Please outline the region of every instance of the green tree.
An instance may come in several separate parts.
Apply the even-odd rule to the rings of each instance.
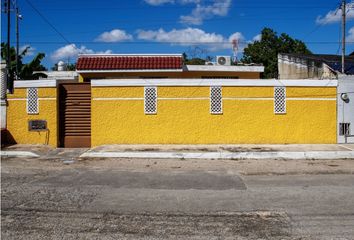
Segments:
[[[38,79],[39,75],[35,74],[32,73],[35,71],[44,71],[48,70],[41,64],[41,62],[45,56],[45,54],[43,53],[39,53],[29,62],[25,64],[23,63],[23,59],[28,53],[30,47],[26,47],[23,51],[19,53],[18,58],[18,64],[19,74],[18,74],[20,79]],[[16,51],[14,47],[10,47],[10,58],[11,60],[9,68],[11,77],[13,80],[16,74]],[[5,43],[1,43],[1,58],[4,60],[8,59],[7,58],[7,44]]]
[[[205,65],[206,60],[203,59],[198,57],[190,58],[189,59],[186,53],[183,53],[183,61],[185,65]]]
[[[265,78],[278,78],[278,66],[277,59],[278,53],[292,53],[311,54],[311,51],[307,47],[303,41],[291,38],[288,34],[282,33],[279,37],[275,31],[269,28],[264,28],[261,33],[261,40],[250,44],[244,49],[244,53],[243,58],[240,60],[245,63],[256,63],[264,65],[265,69],[263,76]]]
[[[76,63],[73,64],[71,63],[66,66],[67,71],[75,71],[76,69]]]

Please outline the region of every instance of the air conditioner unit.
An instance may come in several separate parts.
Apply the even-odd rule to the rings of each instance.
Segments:
[[[215,63],[213,62],[207,61],[206,60],[205,65],[215,65]]]
[[[230,66],[231,64],[231,57],[229,56],[217,56],[217,60],[216,58],[217,62],[216,60],[217,65],[221,65]]]

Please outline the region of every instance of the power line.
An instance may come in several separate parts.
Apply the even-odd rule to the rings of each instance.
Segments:
[[[66,43],[71,44],[71,43],[57,28],[52,24],[50,22],[34,5],[28,0],[26,0],[26,1],[33,10],[48,24],[60,37],[61,35],[61,37]]]
[[[144,7],[130,7],[126,8],[122,7],[116,8],[112,7],[114,8],[72,8],[52,9],[44,9],[42,10],[49,11],[61,11],[59,12],[68,11],[77,11],[92,10],[96,11],[107,10],[115,10],[113,11],[120,10],[145,10],[148,8]],[[302,7],[298,6],[290,7],[286,7],[272,6],[274,7],[269,6],[259,7],[261,6],[247,7],[238,6],[234,8],[241,9],[303,9],[301,10],[308,9],[328,9],[328,7]],[[196,7],[182,7],[177,6],[173,7],[163,7],[164,10],[169,9],[188,9],[192,10]],[[233,7],[219,7],[219,9],[230,9]],[[155,8],[158,9],[160,8]]]
[[[159,10],[163,8],[164,10],[167,9],[193,9],[197,6],[193,5],[187,6],[176,5],[170,6],[163,5],[157,6],[146,5],[142,5],[138,7],[121,7],[123,6],[117,7],[82,7],[72,8],[68,7],[64,8],[48,8],[44,10],[47,11],[76,11],[93,10],[97,11],[102,10],[143,10],[149,8],[154,8]],[[218,9],[230,9],[234,7],[234,8],[241,9],[328,9],[328,7],[332,7],[330,5],[324,6],[326,5],[320,5],[322,6],[316,5],[290,5],[286,6],[272,5],[266,4],[268,5],[246,6],[248,5],[241,6],[243,5],[227,6],[218,6]],[[205,7],[210,6],[210,5],[206,4]]]
[[[156,27],[160,28],[163,23],[163,26],[175,26],[177,21],[173,20],[164,21],[166,20],[147,21],[150,22],[156,22],[156,24],[148,24],[138,25],[141,23],[138,21],[130,21],[126,20],[124,21],[119,21],[120,24],[125,23],[132,23],[136,22],[139,24],[130,24],[126,27],[122,25],[121,24],[120,29],[134,29],[151,28]],[[110,31],[111,30],[105,30],[101,27],[97,27],[96,30],[83,31],[67,32],[66,31],[65,35],[76,35],[84,33],[101,33],[106,31]],[[206,22],[227,21],[237,18],[231,17],[225,17],[227,18],[205,19],[202,21]],[[53,34],[47,34],[39,35],[41,34],[37,34],[35,35],[27,35],[24,37],[44,37],[53,36]],[[297,18],[274,18],[272,19],[267,19],[270,20],[290,20],[299,21],[299,19]],[[90,24],[90,26],[97,25],[102,25],[106,23],[114,23],[118,21],[106,21],[104,22],[96,22],[96,24]],[[245,19],[239,18],[241,19],[237,19],[237,21],[248,21],[251,19],[249,18]],[[252,20],[258,21],[263,18],[253,18]],[[312,21],[314,19],[312,18],[307,18]],[[111,27],[112,31],[115,27]],[[78,25],[82,25],[79,23],[75,24]],[[76,23],[71,23],[74,24]],[[83,23],[86,24],[88,23]],[[316,26],[319,27],[321,26]]]
[[[11,33],[10,27],[11,23],[11,15],[10,10],[11,12],[10,0],[7,0],[6,10],[7,16],[7,69],[8,67],[7,74],[7,79],[9,79],[9,85],[7,86],[11,93],[12,91],[13,84],[13,80],[11,77],[11,73],[10,69],[11,65],[11,56],[10,51],[11,51],[10,47],[11,37],[10,39]]]
[[[70,44],[119,44],[174,44],[179,45],[198,44],[202,45],[221,44],[230,44],[230,42],[228,41],[216,42],[212,42],[190,41],[139,41],[126,41],[110,42],[106,42],[84,41],[73,41],[75,42],[70,42],[68,43]],[[57,41],[23,41],[24,43],[31,44],[60,44],[67,43],[69,42],[67,42]],[[339,41],[308,41],[303,43],[308,44],[313,44],[322,45],[337,44],[342,43]],[[245,44],[250,43],[246,41],[242,41],[238,43]],[[346,43],[350,44],[354,44],[354,41],[347,41]]]
[[[323,24],[317,24],[317,26],[315,28],[305,35],[303,39],[306,39],[307,38],[315,32],[320,28],[325,25]],[[335,15],[336,15],[341,6],[340,4],[336,4],[336,10]]]
[[[261,19],[264,20],[280,20],[285,21],[283,20],[295,21],[299,22],[300,21],[312,21],[315,19],[312,17],[304,17],[300,19],[297,17],[285,17],[281,16],[277,17],[273,17],[257,15],[256,16],[252,16],[224,17],[205,19],[203,19],[203,22],[218,22],[234,20],[237,21],[258,21],[258,23]],[[109,23],[117,23],[119,20],[119,25],[124,23],[129,24],[129,28],[131,25],[131,23],[138,23],[137,27],[138,26],[145,26],[145,24],[143,25],[139,25],[142,23],[141,20],[134,18],[136,19],[130,19],[118,20],[116,19],[112,20],[108,19],[107,21],[99,21],[95,20],[90,26],[96,25],[95,26],[104,24]],[[174,19],[152,19],[148,20],[145,20],[144,23],[156,23],[155,25],[149,24],[151,26],[156,26],[161,27],[162,24],[174,24],[178,23],[178,20]],[[89,24],[83,19],[84,22],[80,23],[79,22],[75,23],[75,22],[71,23],[71,25],[80,25],[85,24],[85,25]]]

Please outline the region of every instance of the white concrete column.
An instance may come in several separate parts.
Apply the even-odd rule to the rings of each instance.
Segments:
[[[350,75],[338,75],[337,99],[337,121],[338,121],[337,125],[338,133],[337,137],[338,143],[345,143],[345,137],[339,133],[339,123],[349,123],[350,125],[349,130],[350,128],[350,135],[354,135],[354,77]],[[354,143],[354,137],[347,137],[347,143]],[[346,102],[342,98],[342,94],[346,94],[348,99]]]
[[[0,96],[0,107],[1,123],[1,128],[6,128],[6,122],[7,114],[6,116],[7,110],[7,106],[6,96],[7,90],[7,72],[6,63],[3,61],[1,61],[1,77]]]

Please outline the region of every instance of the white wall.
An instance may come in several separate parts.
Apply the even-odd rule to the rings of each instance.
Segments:
[[[346,141],[345,140],[344,136],[339,136],[339,123],[344,122],[348,122],[352,125],[350,127],[351,131],[350,135],[354,135],[354,76],[340,76],[339,74],[338,78],[337,99],[337,115],[338,113],[337,122],[338,122],[337,126],[338,132],[337,130],[338,138],[338,143],[343,143]],[[341,94],[343,93],[347,93],[349,97],[349,102],[344,102],[341,98]],[[349,143],[354,143],[354,137],[351,137],[347,138],[348,142]]]
[[[279,79],[337,79],[336,74],[331,70],[327,64],[317,61],[309,59],[304,58],[294,57],[290,55],[284,54],[278,54],[278,63]]]

